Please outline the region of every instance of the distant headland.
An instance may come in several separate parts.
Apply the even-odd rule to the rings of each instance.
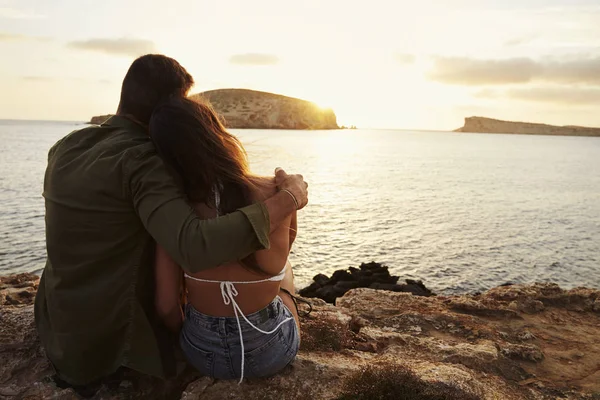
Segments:
[[[89,124],[98,125],[102,124],[103,123],[113,116],[113,114],[105,114],[107,115],[94,116],[90,119]]]
[[[600,128],[596,128],[575,126],[558,126],[536,123],[516,122],[500,120],[482,117],[467,117],[464,126],[455,130],[455,132],[488,133],[525,134],[532,135],[546,135],[569,136],[592,136],[600,137]]]
[[[340,129],[337,123],[337,118],[333,110],[321,108],[309,101],[271,93],[244,89],[221,89],[203,92],[190,97],[192,98],[201,99],[209,102],[213,107],[223,118],[228,128],[237,129],[308,129],[312,130],[331,129]],[[91,124],[100,124],[110,117],[110,115],[94,116],[90,121]]]

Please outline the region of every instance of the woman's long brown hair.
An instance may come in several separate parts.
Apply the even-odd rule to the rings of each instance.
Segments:
[[[246,152],[240,141],[226,130],[216,113],[209,104],[180,97],[173,97],[157,106],[150,121],[149,129],[150,135],[161,157],[176,174],[190,202],[204,203],[212,207],[215,203],[215,191],[219,191],[220,197],[219,214],[225,214],[252,203],[252,193],[256,187],[254,178],[250,173]]]
[[[152,115],[149,126],[149,132],[159,154],[175,174],[190,202],[195,203],[204,203],[209,206],[215,206],[215,190],[219,193],[220,203],[217,211],[221,216],[253,203],[253,194],[257,190],[256,179],[250,172],[246,152],[240,141],[226,130],[218,115],[209,104],[181,97],[172,97],[157,106]],[[243,264],[254,270],[259,269],[254,256],[243,259]]]

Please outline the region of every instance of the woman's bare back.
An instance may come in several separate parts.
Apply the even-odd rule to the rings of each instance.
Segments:
[[[192,274],[193,277],[210,280],[221,281],[254,281],[266,279],[279,274],[286,264],[290,250],[291,242],[295,236],[294,232],[290,235],[292,216],[290,216],[274,231],[270,235],[270,249],[257,251],[254,255],[260,271],[237,262],[231,262],[212,269]],[[218,283],[207,283],[186,279],[188,299],[195,309],[204,314],[216,316],[234,316],[233,307],[223,303],[220,286]],[[280,282],[272,281],[252,284],[236,284],[238,295],[235,300],[245,314],[252,313],[260,310],[266,306],[279,294]],[[276,190],[272,178],[261,178],[257,180],[257,190],[254,194],[254,201],[261,201],[275,194]],[[217,216],[216,208],[200,204],[195,207],[198,214],[202,219],[209,219]]]

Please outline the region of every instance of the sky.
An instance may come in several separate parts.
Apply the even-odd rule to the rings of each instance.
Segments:
[[[451,130],[462,126],[464,117],[477,116],[565,125],[600,126],[600,0],[366,0],[252,0],[0,0],[0,119],[88,120],[90,116],[114,112],[118,103],[121,82],[131,62],[139,55],[160,52],[176,59],[195,77],[194,93],[217,88],[245,88],[267,91],[310,100],[321,106],[334,108],[340,124],[371,128]]]

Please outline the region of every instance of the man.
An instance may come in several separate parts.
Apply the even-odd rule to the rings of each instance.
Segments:
[[[194,80],[178,62],[162,55],[146,55],[134,61],[124,79],[117,115],[100,126],[93,126],[71,133],[54,145],[49,153],[44,185],[46,216],[47,259],[35,302],[36,325],[42,342],[59,378],[72,385],[85,385],[111,374],[122,366],[150,375],[165,377],[173,374],[174,360],[169,341],[155,314],[153,268],[154,242],[158,242],[184,270],[194,272],[244,257],[257,250],[269,247],[269,233],[288,215],[307,204],[307,185],[300,175],[287,175],[280,169],[275,178],[281,191],[263,203],[252,205],[226,216],[208,221],[201,221],[188,204],[154,148],[146,129],[155,105],[166,96],[186,96]]]

